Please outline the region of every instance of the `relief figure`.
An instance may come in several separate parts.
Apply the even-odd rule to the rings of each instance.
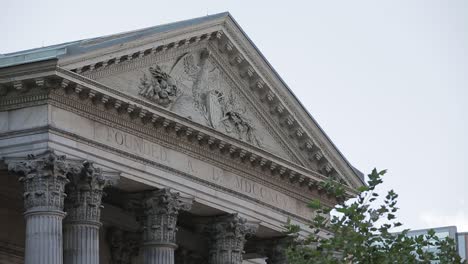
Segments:
[[[167,65],[161,67],[157,65],[149,69],[151,78],[148,78],[145,73],[140,80],[140,90],[139,94],[165,107],[194,121],[211,127],[219,131],[227,133],[231,136],[250,143],[259,147],[261,146],[261,140],[257,134],[253,123],[247,116],[245,107],[241,104],[239,99],[225,83],[220,69],[209,60],[210,53],[207,49],[203,49],[197,52],[186,53],[177,58],[171,66]],[[163,67],[170,70],[163,71]]]
[[[139,94],[165,107],[172,103],[174,99],[178,93],[178,89],[175,80],[168,74],[161,69],[157,64],[155,67],[149,67],[150,76],[151,76],[149,80],[146,74],[144,74],[140,81],[140,90]]]

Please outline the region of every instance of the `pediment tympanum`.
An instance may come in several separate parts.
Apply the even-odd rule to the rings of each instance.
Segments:
[[[222,133],[268,151],[283,158],[296,162],[298,161],[289,153],[285,144],[274,132],[272,126],[260,115],[254,105],[246,97],[241,90],[247,88],[231,79],[224,68],[218,63],[209,47],[203,46],[197,49],[176,54],[168,59],[156,59],[139,67],[127,70],[116,71],[94,77],[96,80],[108,86],[165,108],[181,116],[216,130]]]

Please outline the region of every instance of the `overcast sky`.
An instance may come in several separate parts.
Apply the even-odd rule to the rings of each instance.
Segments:
[[[3,0],[1,4],[0,29],[0,53],[4,53],[137,29],[226,11],[230,12],[350,162],[367,174],[373,167],[389,169],[383,190],[394,189],[400,196],[400,218],[407,228],[421,228],[452,225],[457,225],[459,231],[468,231],[468,1],[459,0],[325,1],[202,1],[136,1],[88,1],[39,1]]]

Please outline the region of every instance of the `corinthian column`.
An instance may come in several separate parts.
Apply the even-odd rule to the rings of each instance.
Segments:
[[[209,264],[241,264],[243,260],[244,245],[246,241],[246,235],[254,234],[258,228],[258,224],[247,223],[246,219],[241,218],[236,214],[218,217],[217,217],[210,226],[206,227],[210,237],[209,252]]]
[[[148,264],[174,264],[174,252],[177,247],[176,242],[176,234],[177,230],[176,226],[178,214],[180,210],[189,210],[191,206],[191,201],[183,201],[181,198],[179,193],[170,192],[169,189],[162,189],[157,191],[153,191],[144,201],[143,246],[142,250],[143,256],[143,263]]]
[[[280,238],[272,239],[264,241],[265,251],[267,258],[266,263],[269,264],[287,264],[288,262],[286,251],[287,248],[293,243],[294,239],[291,237],[284,237]]]
[[[64,221],[64,264],[99,264],[99,229],[101,225],[100,216],[102,205],[101,199],[104,193],[103,189],[112,183],[104,177],[101,170],[94,167],[92,163],[85,161],[75,172],[70,174],[71,183],[67,187],[68,198],[65,201],[65,208],[67,215]]]
[[[62,220],[65,215],[63,210],[65,193],[64,190],[65,186],[68,182],[67,175],[71,168],[67,162],[65,156],[59,156],[50,151],[48,151],[40,155],[30,155],[25,159],[5,159],[9,171],[21,175],[20,181],[24,184],[24,201],[26,225],[25,258],[25,264],[61,264],[63,261],[62,248]]]

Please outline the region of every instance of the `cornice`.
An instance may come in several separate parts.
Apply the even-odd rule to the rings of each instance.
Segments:
[[[185,48],[192,45],[196,45],[201,41],[215,42],[221,52],[224,53],[231,65],[237,69],[240,76],[245,79],[252,92],[268,112],[276,117],[276,122],[283,129],[283,134],[293,139],[303,155],[302,162],[314,162],[319,170],[328,177],[339,178],[347,184],[356,188],[364,184],[352,167],[295,97],[241,30],[229,16],[222,23],[218,22],[202,25],[203,30],[189,30],[174,32],[171,36],[163,35],[149,38],[144,41],[128,44],[133,48],[125,47],[114,53],[105,51],[101,56],[96,55],[91,61],[83,58],[79,64],[61,64],[79,74],[90,75],[97,70],[102,72],[104,68],[108,67],[113,64],[132,61],[159,53],[163,53],[169,50]]]
[[[175,30],[160,33],[135,41],[104,49],[100,49],[95,51],[68,58],[64,58],[60,60],[60,66],[68,69],[87,70],[86,67],[90,66],[92,70],[94,66],[100,67],[100,63],[109,64],[121,61],[140,57],[173,48],[176,48],[182,45],[189,45],[211,37],[212,34],[220,30],[224,21],[224,18],[214,20]]]
[[[134,98],[72,72],[57,67],[56,76],[50,76],[40,81],[48,89],[52,89],[51,95],[62,93],[62,100],[70,100],[70,94],[75,94],[75,100],[102,107],[102,111],[93,110],[91,114],[98,115],[104,112],[114,111],[119,114],[120,118],[114,118],[112,122],[119,122],[123,117],[132,121],[130,133],[135,127],[135,122],[146,128],[157,129],[159,133],[168,137],[176,138],[190,144],[196,144],[215,159],[221,156],[228,159],[227,163],[235,162],[247,166],[251,169],[257,168],[257,172],[262,172],[268,174],[268,178],[278,178],[284,183],[296,185],[301,188],[305,186],[312,192],[318,190],[319,182],[327,180],[327,177],[318,173],[305,168],[241,141],[227,136],[219,132],[177,115],[165,109],[142,100],[138,100]],[[14,90],[13,83],[2,84],[7,93]],[[89,107],[82,104],[75,104],[75,111]],[[351,188],[347,187],[348,196],[352,196],[356,192]],[[20,91],[23,95],[28,93],[27,88],[22,88],[27,91]],[[37,89],[45,89],[36,87],[31,92]],[[154,136],[155,132],[147,134]],[[32,80],[25,80],[26,84]],[[33,83],[38,83],[36,78]]]
[[[248,87],[248,81],[241,77],[236,69],[233,70],[231,63],[218,48],[214,46],[211,41],[210,50],[212,53],[211,57],[215,63],[219,65],[227,75],[229,86],[238,88],[235,91],[240,97],[247,101],[254,111],[253,112],[256,116],[265,126],[275,140],[280,144],[283,149],[292,159],[292,161],[298,163],[299,165],[313,169],[310,165],[310,163],[295,151],[288,141],[286,136],[281,129],[276,129],[278,124],[269,118],[268,112],[263,109],[257,109],[263,105],[258,103],[251,89],[246,89],[243,87]]]
[[[260,88],[257,84],[256,90],[259,97],[263,98],[271,113],[275,113],[279,116],[278,120],[287,131],[292,131],[291,135],[296,141],[300,148],[306,153],[310,160],[319,160],[323,158],[327,161],[322,163],[330,176],[335,172],[352,186],[358,187],[364,184],[352,167],[312,117],[302,105],[268,62],[233,19],[230,16],[225,22],[223,29],[226,36],[227,42],[236,52],[241,53],[247,62],[248,66],[252,68],[255,73],[247,75],[253,79],[257,79],[263,82]],[[349,175],[345,178],[343,175]]]
[[[183,172],[142,157],[139,155],[135,155],[109,146],[105,144],[94,142],[80,136],[65,131],[60,129],[51,127],[49,131],[58,135],[63,136],[82,143],[107,151],[111,152],[119,156],[141,163],[149,165],[170,173],[210,187],[210,188],[224,192],[229,193],[246,201],[251,201],[274,210],[280,213],[305,222],[310,220],[300,216],[289,212],[249,196],[233,190],[194,176],[188,173]],[[265,185],[271,188],[305,203],[307,203],[311,200],[301,195],[290,191],[285,188],[279,188],[270,182]],[[238,173],[239,173],[239,170],[228,167],[224,164],[219,165],[224,169]],[[330,201],[323,201],[323,197],[321,197],[322,201],[325,205],[334,206]],[[252,175],[247,176],[244,172],[239,175],[252,180]],[[203,160],[208,160],[199,156],[195,156],[195,158],[200,158]],[[254,181],[258,182],[258,178]],[[187,154],[190,152],[183,152]]]

